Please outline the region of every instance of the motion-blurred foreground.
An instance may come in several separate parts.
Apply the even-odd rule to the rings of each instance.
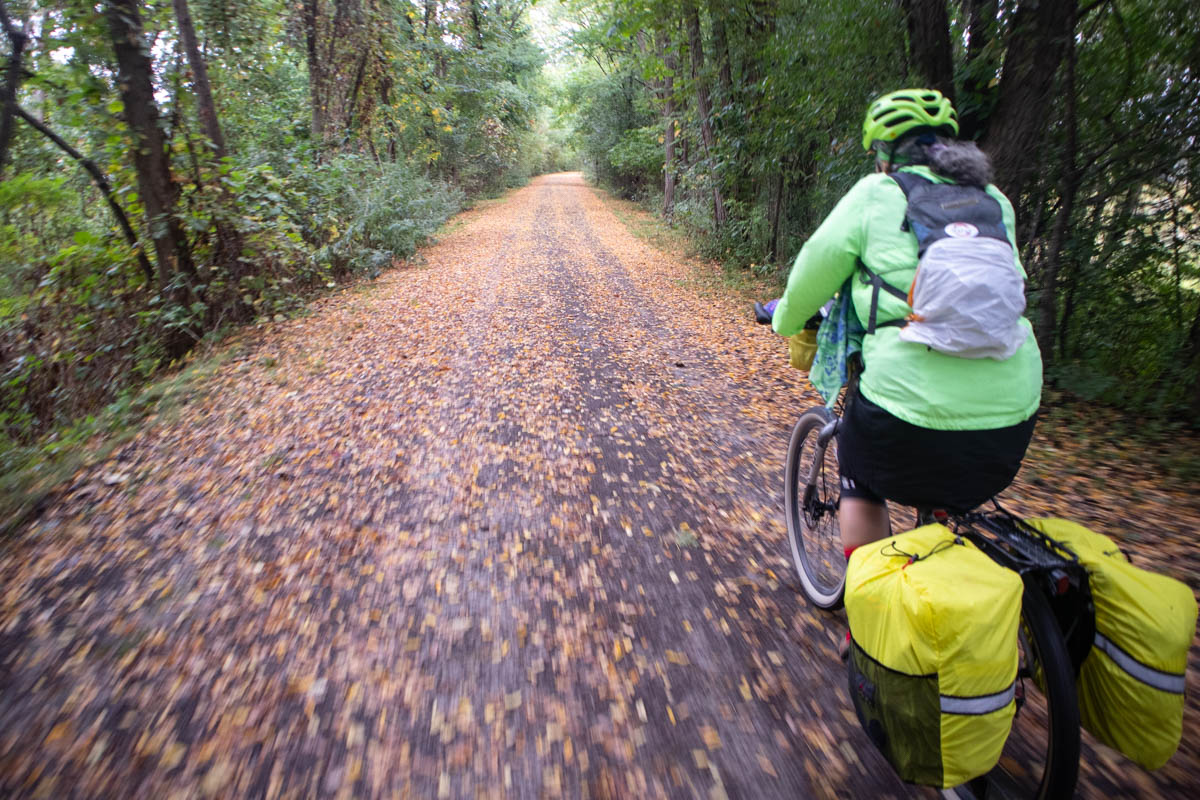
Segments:
[[[806,607],[788,577],[779,490],[787,432],[798,410],[812,401],[776,339],[761,333],[734,300],[713,299],[690,267],[632,237],[607,205],[570,173],[540,179],[502,204],[472,213],[427,254],[427,267],[389,273],[370,289],[329,298],[312,316],[244,337],[176,419],[161,418],[107,462],[77,478],[38,520],[0,549],[0,795],[16,797],[807,797],[920,795],[898,783],[854,720],[835,648],[845,622]],[[1092,492],[1084,468],[1049,485],[1047,467],[1085,459],[1044,425],[1011,503],[1020,510],[1066,513],[1127,542],[1139,562],[1196,583],[1198,501],[1131,469],[1127,486],[1140,495],[1136,516],[1119,517],[1129,505]],[[1190,797],[1197,782],[1200,707],[1190,701],[1181,751],[1153,775],[1085,739],[1080,795]]]

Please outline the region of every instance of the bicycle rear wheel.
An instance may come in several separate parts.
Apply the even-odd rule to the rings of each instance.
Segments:
[[[843,603],[846,566],[837,515],[840,494],[835,437],[823,444],[819,442],[819,434],[835,417],[826,407],[813,407],[804,412],[794,427],[789,445],[785,477],[785,508],[789,544],[795,568],[805,595],[812,604],[824,609],[839,609]]]
[[[1024,591],[1021,624],[1019,630],[1020,662],[1018,674],[1019,700],[1012,732],[996,768],[984,777],[944,794],[961,799],[991,800],[1025,798],[1048,800],[1072,797],[1077,782],[1080,747],[1080,722],[1074,676],[1064,640],[1046,598],[1039,589],[1027,583]]]

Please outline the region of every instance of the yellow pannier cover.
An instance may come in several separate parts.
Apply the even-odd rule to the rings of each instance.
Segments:
[[[1096,639],[1080,670],[1077,686],[1082,726],[1098,738],[1149,770],[1165,765],[1180,743],[1185,700],[1184,688],[1188,654],[1195,632],[1198,605],[1191,589],[1180,581],[1133,566],[1112,539],[1064,519],[1032,519],[1027,522],[1075,551],[1087,571],[1095,608]]]
[[[997,762],[1011,728],[1018,661],[1017,634],[1021,609],[1022,579],[943,526],[934,523],[856,549],[847,567],[845,605],[851,631],[850,688],[861,722],[878,747],[907,782],[946,787],[959,785],[990,770]]]

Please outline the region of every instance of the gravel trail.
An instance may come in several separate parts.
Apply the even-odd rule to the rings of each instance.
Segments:
[[[317,302],[309,316],[241,333],[186,407],[153,419],[135,439],[64,489],[40,518],[0,548],[0,795],[7,797],[202,797],[659,798],[935,797],[899,783],[856,724],[835,650],[845,618],[809,609],[788,574],[781,497],[783,459],[791,423],[815,397],[772,337],[705,271],[632,235],[606,199],[570,173],[550,176],[463,215],[411,265]],[[1103,748],[1086,747],[1081,796],[1188,796],[1197,757],[1197,709],[1191,700],[1184,748],[1163,771],[1150,776]],[[1166,494],[1146,499],[1145,527],[1174,519],[1181,536],[1194,527],[1197,510]],[[1015,502],[1042,508],[1032,484]]]

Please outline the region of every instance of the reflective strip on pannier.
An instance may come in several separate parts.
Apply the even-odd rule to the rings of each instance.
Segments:
[[[1197,603],[1191,588],[1180,581],[1134,566],[1110,538],[1063,519],[1032,519],[1027,522],[1074,552],[1087,570],[1095,609],[1096,637],[1080,669],[1077,682],[1081,724],[1098,739],[1150,770],[1165,764],[1177,750],[1181,739],[1185,704],[1185,674],[1197,619]]]
[[[1023,585],[1020,577],[941,525],[928,525],[854,550],[847,568],[845,603],[852,639],[848,666],[849,688],[860,723],[878,749],[906,782],[949,788],[988,772],[997,763],[1013,721],[1018,660],[1017,640]]]
[[[1095,637],[1095,647],[1106,654],[1124,672],[1145,684],[1162,691],[1182,695],[1185,691],[1185,674],[1169,673],[1154,669],[1139,662],[1098,631]]]
[[[945,695],[940,695],[940,709],[942,713],[964,715],[983,715],[1002,709],[1015,699],[1015,681],[1007,689],[990,695],[971,697],[957,697]]]

